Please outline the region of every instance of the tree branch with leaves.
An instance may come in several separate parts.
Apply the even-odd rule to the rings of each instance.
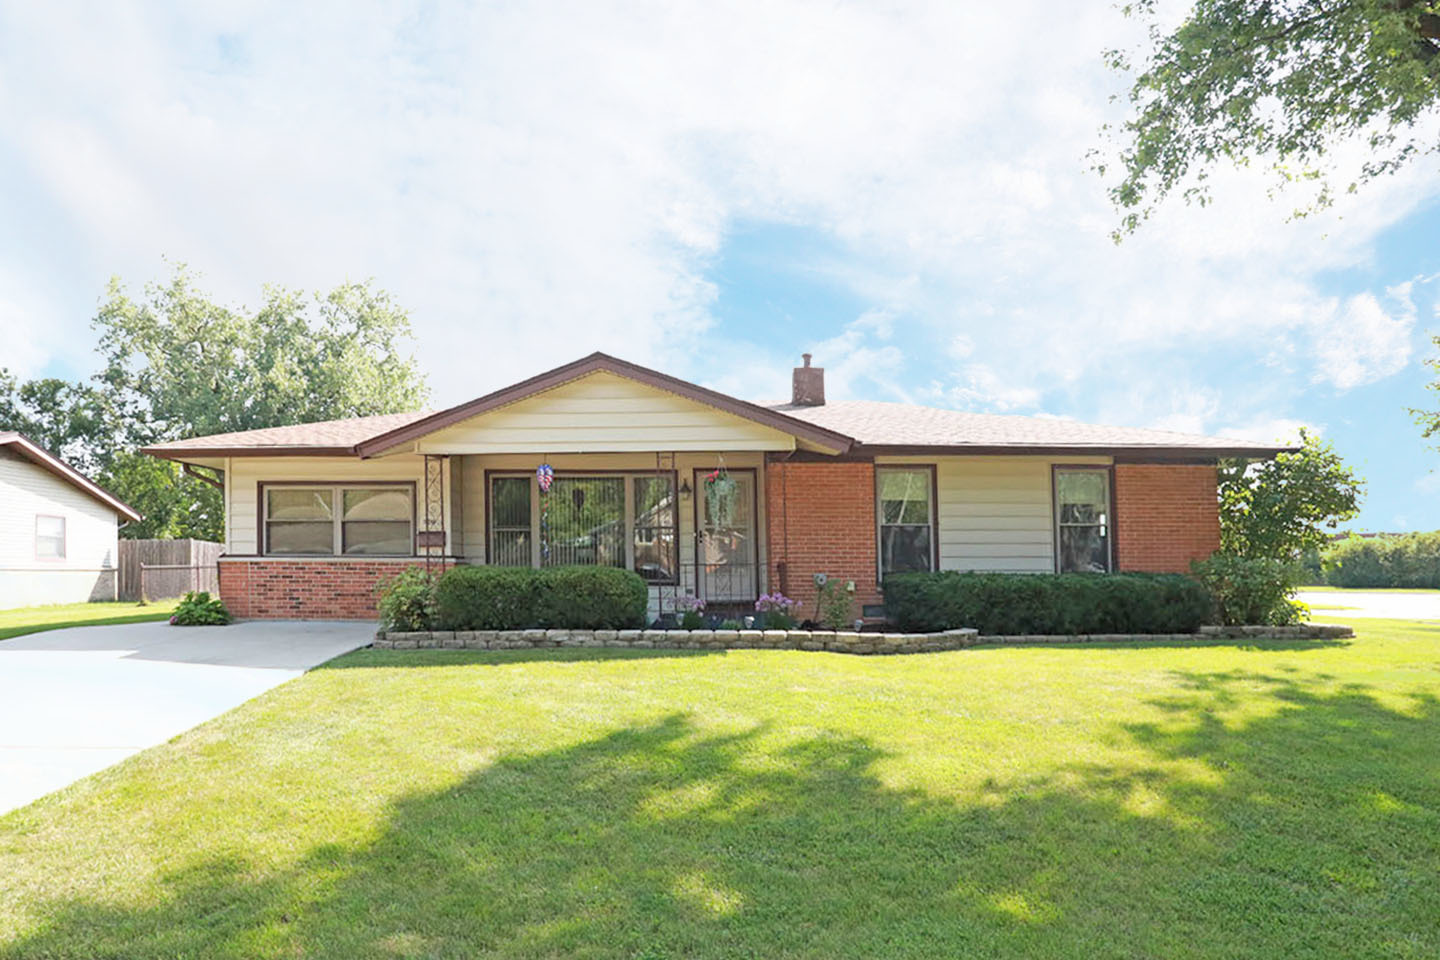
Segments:
[[[1165,197],[1177,191],[1189,202],[1204,204],[1210,199],[1210,174],[1217,165],[1269,164],[1281,186],[1303,181],[1316,185],[1316,196],[1298,215],[1333,202],[1335,170],[1327,168],[1338,145],[1359,141],[1368,148],[1368,158],[1345,177],[1344,190],[1351,191],[1440,148],[1433,130],[1421,126],[1440,102],[1440,8],[1436,0],[1198,0],[1178,27],[1162,28],[1156,0],[1139,0],[1121,7],[1124,13],[1147,24],[1148,50],[1137,59],[1122,50],[1107,51],[1109,65],[1133,78],[1128,94],[1129,117],[1117,128],[1106,128],[1117,142],[1114,151],[1097,151],[1095,167],[1104,175],[1116,166],[1121,177],[1108,193],[1122,214],[1116,240],[1137,229]]]

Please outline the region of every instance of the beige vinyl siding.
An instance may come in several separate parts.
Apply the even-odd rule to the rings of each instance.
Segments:
[[[7,450],[0,450],[0,609],[43,604],[82,602],[97,599],[113,600],[117,583],[114,569],[118,559],[118,518],[113,510],[53,474]],[[40,514],[65,518],[66,554],[64,560],[38,560],[36,556],[36,516]]]
[[[928,460],[913,458],[881,458],[876,463],[934,463],[936,472],[939,560],[941,569],[1004,572],[1054,572],[1053,503],[1051,477],[1053,464],[1110,464],[1109,457],[1063,457],[990,456],[986,457],[944,457]]]
[[[541,454],[670,451],[700,452],[790,450],[795,444],[791,435],[610,373],[596,373],[441,430],[419,441],[418,451],[476,454],[527,453]]]
[[[463,457],[463,503],[465,560],[474,564],[484,564],[486,549],[486,471],[516,471],[530,475],[542,460],[534,455],[493,455]],[[582,474],[587,471],[632,471],[638,473],[653,472],[658,468],[655,454],[554,455],[547,459],[557,474]],[[765,590],[766,551],[764,469],[763,454],[727,452],[723,456],[727,469],[754,469],[757,510],[756,527],[758,573],[761,593]],[[696,485],[695,470],[713,470],[721,456],[718,452],[677,453],[672,460],[678,483],[688,481],[693,489]],[[694,563],[695,497],[693,491],[689,499],[681,498],[679,505],[680,562],[682,566]],[[662,469],[671,469],[671,458],[665,457]]]
[[[305,457],[275,458],[264,457],[232,458],[226,479],[227,511],[226,553],[230,555],[257,555],[258,484],[279,485],[288,482],[331,482],[342,485],[363,484],[368,481],[411,481],[415,483],[417,529],[424,529],[424,495],[423,458],[411,454],[376,459]],[[452,500],[448,471],[444,491],[447,510],[446,529],[453,543],[455,526],[450,519]]]

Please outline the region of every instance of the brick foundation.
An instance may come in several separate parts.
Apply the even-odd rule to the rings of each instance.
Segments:
[[[1208,557],[1220,547],[1216,468],[1208,465],[1119,464],[1115,465],[1115,524],[1117,568],[1122,571],[1159,572],[1189,572],[1191,561]]]
[[[770,588],[802,602],[800,618],[815,618],[817,592],[812,575],[822,572],[842,580],[853,580],[856,586],[854,616],[860,618],[862,605],[880,602],[877,584],[874,466],[871,462],[777,462],[766,464],[767,534]]]
[[[292,560],[223,558],[219,562],[220,596],[232,614],[238,617],[264,619],[375,619],[377,615],[377,586],[397,575],[408,566],[423,566],[423,560],[384,560],[362,561],[327,559],[296,559]],[[454,561],[444,561],[445,569]]]

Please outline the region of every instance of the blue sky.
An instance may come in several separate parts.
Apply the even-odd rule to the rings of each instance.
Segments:
[[[1169,204],[1137,236],[1116,247],[1103,184],[1086,162],[1121,82],[1101,67],[1101,50],[1134,43],[1135,31],[1110,5],[835,4],[830,2],[489,4],[32,4],[0,2],[0,363],[23,375],[86,376],[94,367],[88,320],[111,274],[139,287],[184,260],[220,298],[251,303],[268,281],[313,289],[371,276],[409,307],[437,403],[457,402],[598,348],[764,402],[785,399],[789,369],[806,349],[827,368],[829,393],[1275,440],[1306,424],[1333,441],[1371,482],[1361,527],[1390,530],[1440,528],[1440,454],[1426,448],[1404,408],[1427,403],[1425,358],[1435,355],[1440,187],[1431,160],[1308,219],[1287,216],[1305,197],[1280,194],[1263,169],[1220,172],[1208,208]],[[1341,177],[1362,157],[1348,149],[1334,159]]]

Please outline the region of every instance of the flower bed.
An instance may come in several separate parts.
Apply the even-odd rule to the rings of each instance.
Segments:
[[[1203,642],[1219,638],[1334,639],[1354,636],[1351,626],[1308,624],[1296,626],[1201,627],[1198,633],[1164,634],[1016,635],[981,635],[974,629],[958,629],[932,633],[895,633],[810,630],[584,630],[544,629],[489,631],[390,632],[377,634],[374,646],[383,649],[478,649],[489,650],[551,648],[730,649],[792,649],[863,654],[894,654],[944,651],[985,644],[1177,642]]]

